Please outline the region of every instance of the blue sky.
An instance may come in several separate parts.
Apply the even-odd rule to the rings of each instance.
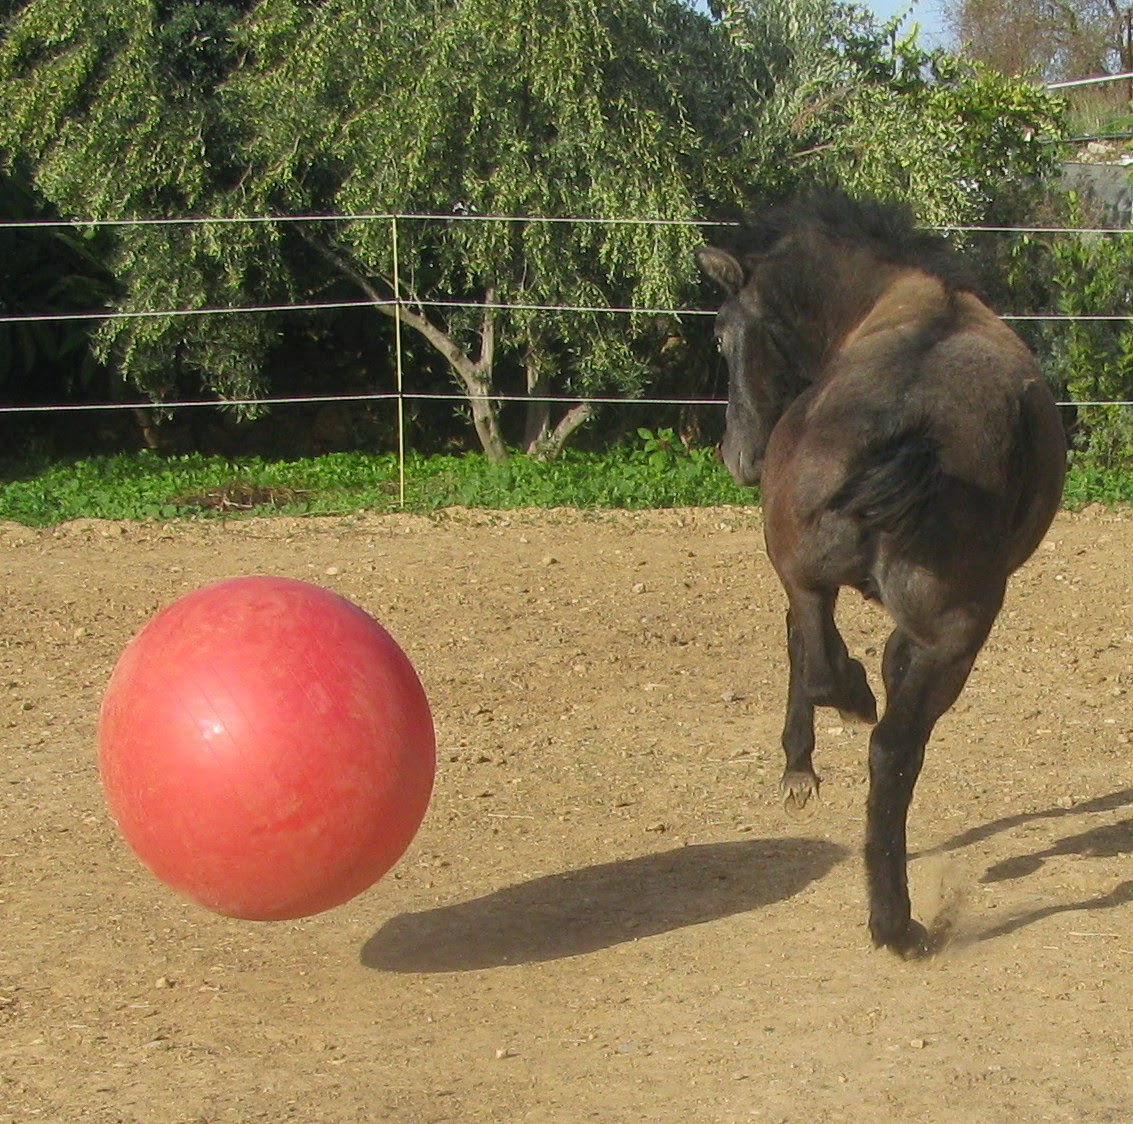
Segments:
[[[941,0],[855,0],[871,11],[883,22],[896,15],[910,13],[907,22],[920,24],[922,44],[929,47],[942,45],[945,38],[943,21],[940,15]],[[704,0],[694,0],[694,6],[707,10]]]
[[[919,24],[921,32],[921,38],[926,46],[942,45],[945,36],[943,20],[940,15],[940,0],[871,0],[863,0],[863,4],[870,9],[883,21],[897,14],[903,14],[913,8],[907,22]]]

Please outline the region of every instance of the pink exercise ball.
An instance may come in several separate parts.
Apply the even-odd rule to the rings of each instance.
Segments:
[[[188,898],[222,915],[252,920],[281,920],[308,916],[342,904],[371,886],[397,862],[413,838],[427,810],[435,773],[435,735],[428,701],[411,662],[384,628],[355,604],[322,588],[291,579],[258,576],[230,579],[192,591],[158,613],[125,648],[111,676],[100,713],[98,744],[100,776],[110,810],[126,842],[159,879]]]

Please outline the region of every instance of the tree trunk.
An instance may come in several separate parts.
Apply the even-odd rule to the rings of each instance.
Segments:
[[[544,443],[543,452],[544,459],[552,459],[560,454],[574,432],[587,422],[594,415],[594,405],[589,402],[579,402],[568,411],[549,434]]]
[[[526,409],[526,417],[523,449],[529,455],[538,456],[549,434],[550,428],[550,403],[546,401],[547,389],[547,380],[538,363],[538,358],[529,346],[525,355],[526,388],[529,399]]]
[[[551,402],[547,400],[550,388],[548,379],[538,365],[538,360],[533,350],[529,348],[525,360],[527,394],[530,400],[527,404],[524,445],[524,452],[538,460],[552,460],[560,454],[572,434],[593,416],[594,410],[592,403],[581,402],[574,405],[556,424],[552,425]]]
[[[494,298],[494,290],[486,292],[480,336],[480,355],[474,360],[454,342],[446,332],[427,318],[423,313],[415,312],[403,304],[378,306],[388,315],[397,317],[407,326],[418,332],[448,361],[469,401],[474,427],[486,455],[492,463],[502,463],[508,459],[508,452],[500,426],[497,406],[491,397],[494,354],[494,328],[495,312],[490,306]]]
[[[465,383],[465,389],[469,398],[473,424],[484,452],[490,462],[494,464],[502,463],[508,459],[508,453],[499,424],[497,409],[489,396],[492,388],[490,374],[486,377],[474,376],[472,384]]]
[[[423,311],[414,311],[412,299],[390,304],[389,296],[393,289],[386,278],[381,281],[390,291],[383,295],[374,280],[355,266],[348,256],[326,243],[309,235],[304,235],[306,241],[339,272],[349,279],[374,303],[377,310],[417,332],[449,363],[469,402],[474,427],[485,454],[492,463],[502,463],[508,459],[508,452],[500,426],[497,406],[491,397],[495,342],[494,288],[489,288],[484,295],[484,305],[481,322],[479,355],[474,359],[456,344],[443,327],[432,322]]]

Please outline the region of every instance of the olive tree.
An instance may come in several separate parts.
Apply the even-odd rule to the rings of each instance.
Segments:
[[[603,390],[633,395],[649,374],[634,343],[649,317],[556,309],[672,308],[687,297],[690,273],[685,264],[699,236],[693,225],[711,197],[737,195],[738,169],[713,151],[714,123],[729,95],[717,83],[728,44],[713,21],[676,0],[518,0],[504,7],[489,0],[411,5],[385,17],[399,29],[377,52],[357,4],[302,5],[274,0],[244,30],[246,48],[255,59],[225,90],[234,114],[258,123],[247,182],[265,208],[322,206],[347,216],[381,211],[439,216],[396,225],[399,274],[394,278],[394,223],[368,220],[303,227],[303,235],[331,269],[345,276],[443,356],[468,399],[477,433],[490,458],[503,459],[507,446],[496,402],[503,354],[523,373],[520,391],[531,398],[521,443],[528,452],[554,453],[593,411],[587,398]],[[677,220],[669,223],[548,221],[566,218]],[[552,415],[551,397],[575,396],[575,403]]]
[[[975,217],[1007,182],[1024,181],[1046,158],[1035,137],[1054,126],[1045,96],[962,67],[830,0],[718,0],[708,12],[679,0],[387,0],[272,0],[230,4],[175,0],[31,0],[8,18],[0,48],[0,156],[66,216],[120,220],[109,261],[120,290],[120,312],[268,304],[345,285],[445,359],[489,457],[503,460],[510,445],[550,456],[591,416],[596,393],[637,394],[650,376],[643,340],[666,310],[695,300],[691,250],[702,238],[694,223],[726,207],[823,179],[912,200],[926,220],[954,222]],[[255,397],[267,387],[264,361],[279,328],[273,315],[186,317],[158,315],[107,320],[97,343],[129,381],[158,402],[191,384],[229,400]],[[497,401],[504,390],[528,399],[520,433],[506,433]],[[234,221],[137,222],[195,216]],[[374,214],[433,217],[379,221]]]

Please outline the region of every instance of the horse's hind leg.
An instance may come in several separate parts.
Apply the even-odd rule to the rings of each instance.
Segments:
[[[872,733],[869,752],[870,786],[868,798],[865,855],[870,901],[869,925],[873,942],[907,956],[923,955],[931,950],[931,941],[924,927],[911,918],[907,878],[907,813],[924,758],[925,746],[938,719],[955,702],[967,679],[982,640],[948,655],[915,644],[901,629],[896,630],[887,643],[882,667],[888,696],[886,711]]]
[[[861,664],[850,657],[845,644],[835,625],[833,614],[837,591],[789,591],[790,608],[787,615],[788,649],[790,668],[786,719],[783,734],[786,768],[780,785],[787,808],[800,809],[818,792],[819,782],[813,768],[814,732],[814,711],[817,706],[835,706],[846,718],[876,722],[876,703]]]

